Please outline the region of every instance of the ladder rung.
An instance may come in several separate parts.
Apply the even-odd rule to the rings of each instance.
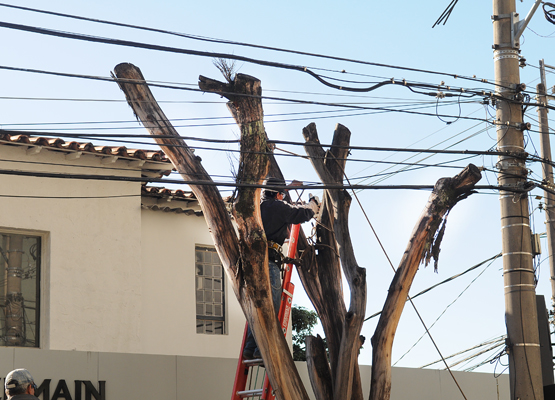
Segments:
[[[263,390],[261,389],[254,389],[256,390],[251,390],[239,391],[238,390],[237,395],[242,398],[251,397],[261,396],[263,394]]]
[[[247,366],[251,366],[264,365],[263,359],[261,358],[259,359],[257,359],[243,360],[243,364]]]

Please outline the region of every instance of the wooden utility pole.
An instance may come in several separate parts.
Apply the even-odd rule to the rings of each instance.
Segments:
[[[548,98],[546,90],[545,67],[544,60],[540,60],[540,67],[541,83],[537,85],[538,118],[539,122],[541,157],[547,161],[542,164],[542,176],[545,186],[550,188],[550,191],[544,191],[544,198],[546,222],[546,227],[548,251],[550,271],[550,279],[552,292],[551,303],[551,308],[555,308],[555,242],[555,196],[552,192],[555,187],[553,177],[552,165],[548,162],[552,161],[548,122],[547,110]]]
[[[520,100],[520,93],[525,87],[520,84],[519,69],[519,43],[518,38],[525,26],[518,23],[515,0],[493,0],[494,57],[497,103],[497,128],[498,150],[515,154],[499,156],[498,167],[499,171],[498,184],[509,189],[500,191],[501,222],[507,337],[507,350],[509,358],[511,400],[543,400],[540,349],[536,306],[534,272],[532,263],[531,236],[527,192],[518,192],[526,187],[527,171],[524,160],[517,155],[524,155],[522,108]]]

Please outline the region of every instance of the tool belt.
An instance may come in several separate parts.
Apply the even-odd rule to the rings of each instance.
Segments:
[[[281,263],[283,257],[282,252],[282,246],[275,242],[269,240],[267,241],[268,247],[268,254],[269,260],[271,260],[278,263]]]

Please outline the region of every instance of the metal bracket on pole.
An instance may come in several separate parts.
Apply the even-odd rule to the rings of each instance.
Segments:
[[[513,28],[511,34],[512,41],[514,42],[518,41],[518,40],[524,31],[526,27],[542,1],[543,0],[536,0],[535,4],[534,4],[524,20],[522,21],[518,21],[518,14],[516,14],[517,20],[513,22]]]

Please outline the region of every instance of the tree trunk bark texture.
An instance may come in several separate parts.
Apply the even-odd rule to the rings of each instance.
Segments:
[[[268,146],[268,139],[264,128],[260,80],[244,74],[237,74],[232,82],[224,83],[201,76],[199,78],[199,89],[219,94],[229,99],[228,107],[241,130],[241,152],[239,169],[237,179],[238,193],[234,208],[234,213],[238,226],[240,238],[239,242],[243,269],[239,300],[256,338],[258,347],[263,357],[270,381],[278,399],[304,399],[308,396],[298,374],[288,347],[275,315],[270,287],[268,263],[267,244],[260,213],[260,188],[242,187],[241,184],[262,184],[268,173],[271,150]]]
[[[238,239],[230,217],[220,194],[215,186],[201,185],[190,185],[203,211],[217,250],[238,299],[257,339],[257,343],[266,362],[270,380],[279,400],[309,399],[292,360],[287,344],[277,322],[272,304],[268,270],[267,246],[260,216],[260,189],[239,187],[235,210],[240,239]],[[124,63],[117,66],[114,70],[117,80],[136,116],[148,130],[170,159],[185,181],[212,181],[202,166],[199,158],[195,156],[173,127],[156,102],[139,69],[131,64]],[[260,97],[260,82],[249,76],[239,74],[236,79],[225,87],[226,97],[231,100],[234,115],[241,129],[241,159],[238,179],[240,183],[261,183],[268,171],[267,140],[262,121],[262,109]],[[214,93],[224,85],[216,81],[209,81],[213,85]],[[174,138],[162,138],[158,136],[173,136]]]
[[[333,399],[362,399],[362,389],[358,364],[358,353],[362,344],[360,334],[366,309],[366,276],[365,269],[358,266],[355,258],[349,233],[348,216],[351,200],[346,190],[334,190],[324,191],[324,201],[319,220],[320,229],[316,246],[318,250],[317,262],[319,282],[331,284],[321,287],[322,298],[318,299],[327,318],[322,322],[328,342],[333,389]],[[315,124],[311,123],[302,130],[305,141],[305,150],[322,182],[326,184],[342,185],[346,160],[349,151],[350,131],[342,125],[337,125],[331,147],[326,153],[320,144]],[[346,310],[341,287],[341,265],[350,288],[350,310]]]
[[[239,238],[217,187],[210,185],[190,185],[203,211],[217,250],[238,299],[253,331],[266,365],[271,383],[279,400],[306,400],[308,396],[299,376],[273,310],[269,279],[267,245],[260,214],[260,189],[252,187],[261,184],[267,175],[283,178],[264,129],[260,80],[238,73],[233,81],[225,83],[199,76],[199,87],[206,92],[216,93],[229,99],[228,107],[241,130],[241,155],[237,179],[238,187],[234,210]],[[325,190],[318,220],[316,245],[311,246],[301,229],[298,245],[303,265],[297,267],[303,285],[318,313],[325,331],[329,354],[329,363],[322,338],[307,337],[307,364],[316,400],[362,400],[362,390],[357,359],[363,340],[360,334],[366,307],[366,273],[356,262],[349,233],[348,216],[351,200],[346,190]],[[391,385],[391,349],[396,328],[411,284],[420,262],[428,263],[433,256],[436,262],[448,212],[455,204],[472,193],[472,188],[480,178],[480,171],[471,164],[457,176],[439,180],[417,224],[391,285],[380,320],[372,341],[373,353],[371,400],[389,400]],[[139,69],[131,64],[123,63],[114,69],[119,85],[136,115],[170,159],[185,181],[212,181],[200,162],[170,123],[156,102]],[[331,148],[325,152],[319,142],[315,124],[310,124],[303,130],[306,151],[323,184],[342,184],[350,137],[348,129],[339,124],[336,129]],[[341,281],[341,267],[351,288],[350,309],[346,310]]]
[[[373,355],[370,400],[389,400],[391,390],[391,359],[392,347],[396,329],[415,275],[421,262],[427,265],[432,256],[436,261],[439,254],[439,247],[443,234],[448,213],[458,202],[473,193],[472,187],[481,179],[481,173],[477,167],[471,164],[453,178],[443,178],[438,181],[415,227],[390,287],[379,321],[372,339]]]
[[[123,63],[116,66],[114,70],[117,82],[136,116],[142,123],[172,162],[185,181],[213,181],[201,164],[199,157],[196,157],[171,124],[157,103],[146,82],[139,68],[129,63]],[[232,222],[218,189],[214,186],[202,185],[189,185],[198,200],[205,217],[215,243],[216,248],[224,266],[233,282],[237,273],[237,265],[239,258],[238,238],[229,232],[234,232]],[[159,138],[158,136],[172,136],[176,138]]]

